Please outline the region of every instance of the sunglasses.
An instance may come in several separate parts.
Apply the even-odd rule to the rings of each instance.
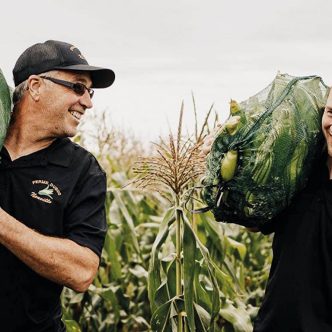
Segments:
[[[83,83],[78,83],[80,82],[74,83],[67,81],[46,76],[39,76],[42,78],[48,80],[52,82],[69,88],[74,91],[77,95],[81,96],[84,95],[86,89],[88,91],[90,98],[92,98],[94,94],[94,90],[85,86]]]

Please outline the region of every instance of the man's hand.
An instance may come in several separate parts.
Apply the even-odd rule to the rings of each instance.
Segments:
[[[11,216],[0,208],[0,243],[9,250],[34,271],[44,277],[55,282],[68,287],[78,292],[85,292],[93,280],[99,265],[99,258],[93,251],[88,248],[79,245],[73,241],[63,238],[59,238],[43,235],[31,229]]]

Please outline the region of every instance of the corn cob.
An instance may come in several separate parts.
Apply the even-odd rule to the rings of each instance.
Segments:
[[[227,152],[225,156],[222,160],[221,163],[220,172],[222,179],[226,182],[231,180],[234,176],[237,166],[238,153],[236,150],[232,150]]]
[[[224,125],[227,131],[230,135],[234,135],[237,132],[241,117],[239,116],[231,116],[228,121]]]
[[[311,165],[321,147],[319,138],[321,110],[325,103],[329,89],[319,77],[310,77],[296,78],[280,73],[268,87],[249,99],[239,104],[232,99],[230,103],[230,117],[224,124],[223,128],[218,134],[208,157],[207,168],[208,180],[205,185],[215,185],[204,191],[204,198],[209,205],[214,207],[213,212],[217,220],[235,222],[244,225],[263,223],[270,219],[287,206],[295,192],[304,187]],[[216,178],[219,182],[219,186],[215,183]],[[220,189],[225,194],[219,195]],[[219,188],[218,194],[213,190]]]

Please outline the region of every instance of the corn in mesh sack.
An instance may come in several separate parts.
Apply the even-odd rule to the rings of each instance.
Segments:
[[[207,169],[203,182],[204,188],[202,192],[203,199],[212,210],[216,220],[235,223],[249,227],[262,225],[288,206],[295,194],[305,186],[312,164],[322,150],[324,140],[321,131],[321,119],[329,90],[320,77],[316,76],[296,77],[285,74],[278,74],[271,84],[263,90],[249,99],[238,104],[231,100],[230,117],[222,126],[213,143],[207,159]]]
[[[1,69],[0,72],[0,149],[2,148],[5,138],[10,119],[11,111],[11,95],[10,88],[9,88],[3,75]]]

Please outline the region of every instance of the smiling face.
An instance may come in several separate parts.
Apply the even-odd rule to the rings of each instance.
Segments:
[[[328,97],[324,111],[322,119],[322,128],[323,134],[326,140],[327,147],[329,159],[332,158],[332,88],[331,90]]]
[[[77,128],[83,115],[87,109],[92,107],[91,99],[87,90],[85,92],[82,96],[76,94],[73,90],[69,88],[45,79],[41,79],[40,101],[42,106],[41,113],[45,128],[52,137],[73,137],[77,132]],[[60,71],[56,71],[58,72],[52,73],[52,77],[74,83],[81,82],[87,87],[91,87],[92,82],[88,73],[83,73]]]

